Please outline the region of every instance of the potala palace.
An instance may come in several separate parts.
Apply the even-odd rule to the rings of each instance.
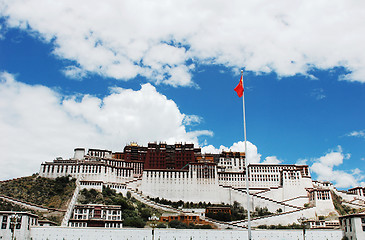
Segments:
[[[70,226],[69,222],[76,200],[78,191],[84,188],[101,190],[103,186],[108,186],[113,189],[124,194],[131,192],[136,199],[143,201],[153,207],[164,207],[153,203],[148,199],[158,197],[173,201],[223,203],[232,204],[236,201],[243,206],[247,206],[246,199],[245,176],[248,174],[251,210],[257,207],[265,207],[275,215],[253,219],[251,223],[253,227],[261,225],[285,225],[297,223],[299,219],[304,217],[310,221],[318,222],[318,216],[332,216],[333,221],[321,222],[322,227],[339,226],[338,216],[332,200],[333,194],[340,196],[344,204],[356,208],[365,208],[365,188],[358,187],[344,191],[338,191],[330,182],[321,182],[312,180],[308,165],[260,164],[249,164],[246,170],[245,165],[245,153],[235,152],[223,152],[219,154],[202,154],[200,148],[194,148],[193,144],[178,144],[170,145],[163,143],[150,143],[145,147],[132,143],[124,148],[123,152],[113,152],[108,150],[75,148],[73,157],[69,159],[58,158],[50,162],[45,162],[41,164],[39,175],[43,177],[52,178],[69,175],[77,179],[77,187],[63,222],[62,226]],[[221,228],[230,227],[244,227],[248,224],[246,220],[225,223],[217,223]],[[198,214],[186,210],[184,214]],[[177,209],[169,211],[182,211]]]

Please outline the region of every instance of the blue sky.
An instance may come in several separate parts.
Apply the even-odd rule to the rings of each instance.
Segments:
[[[0,180],[32,174],[38,170],[41,162],[49,161],[59,156],[69,158],[76,147],[101,148],[119,151],[132,140],[144,146],[150,141],[192,142],[202,147],[205,152],[217,152],[229,148],[234,151],[243,151],[242,102],[233,90],[240,78],[240,69],[244,70],[247,134],[249,145],[248,158],[252,162],[295,164],[302,163],[310,165],[314,179],[332,181],[339,189],[365,185],[365,114],[364,110],[365,96],[364,13],[364,3],[357,1],[305,2],[279,1],[274,4],[269,1],[240,1],[224,4],[219,1],[200,2],[192,1],[156,1],[109,3],[94,2],[68,1],[56,4],[40,0],[22,1],[0,1],[0,127],[3,137],[0,141],[1,160],[7,167],[0,171]]]

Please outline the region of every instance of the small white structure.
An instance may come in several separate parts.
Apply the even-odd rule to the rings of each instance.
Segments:
[[[243,152],[227,152],[223,151],[220,155],[218,165],[219,166],[221,167],[222,171],[227,172],[237,172],[244,171],[245,165],[245,153]]]
[[[4,211],[0,211],[0,221],[1,225],[0,234],[0,239],[30,239],[30,227],[38,225],[38,216],[34,214],[27,212]]]
[[[342,216],[338,219],[340,219],[341,226],[345,236],[350,240],[364,240],[365,238],[365,211],[359,213]]]
[[[122,228],[122,211],[120,206],[112,205],[85,204],[87,205],[75,205],[72,215],[68,223],[69,227],[93,227],[114,228]]]
[[[353,194],[361,197],[365,197],[365,187],[357,187],[349,189],[348,188],[348,192],[351,194]]]
[[[325,220],[308,220],[306,221],[305,221],[307,225],[310,229],[338,229],[340,226],[340,224],[338,220],[333,220],[329,221]]]
[[[327,214],[332,213],[336,214],[337,213],[334,207],[330,190],[326,189],[311,189],[310,192],[310,203],[315,206],[317,207],[317,212],[316,210],[317,215],[329,215]]]
[[[84,159],[85,153],[85,148],[75,148],[74,151],[74,159],[80,160]]]

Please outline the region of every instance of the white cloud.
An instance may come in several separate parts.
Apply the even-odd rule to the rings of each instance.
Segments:
[[[261,162],[261,156],[262,156],[258,151],[256,146],[249,141],[247,141],[247,158],[249,163],[253,163],[272,164],[279,164],[283,162],[284,161],[280,160],[275,156],[270,156],[266,157],[264,161]],[[220,153],[223,151],[244,152],[245,152],[245,150],[244,141],[240,141],[235,143],[230,147],[227,147],[222,145],[218,148],[216,148],[212,145],[209,145],[202,147],[202,153],[216,153],[214,154]]]
[[[235,143],[230,147],[226,147],[222,145],[218,148],[218,149],[211,145],[206,146],[202,147],[202,153],[219,153],[223,151],[243,152],[244,152],[245,148],[243,140]],[[261,158],[261,154],[258,153],[257,148],[255,145],[248,141],[247,142],[247,158],[249,163],[259,163]]]
[[[59,156],[67,158],[72,156],[74,147],[97,148],[102,148],[120,152],[125,145],[132,141],[145,145],[148,141],[166,141],[170,143],[177,141],[198,143],[198,137],[204,135],[212,136],[213,132],[205,130],[188,132],[183,124],[183,120],[186,115],[181,113],[174,101],[168,99],[149,84],[144,84],[140,90],[136,91],[119,88],[113,88],[110,94],[101,99],[90,95],[64,96],[44,86],[32,86],[16,81],[11,73],[2,72],[0,76],[0,126],[2,137],[0,141],[0,150],[2,154],[1,163],[4,167],[0,169],[0,179],[7,179],[31,174],[39,170],[41,162],[50,161]]]
[[[298,159],[296,163],[298,165],[307,165],[308,160],[306,159]]]
[[[169,84],[173,86],[193,86],[192,77],[193,68],[187,66],[192,63],[219,64],[234,68],[245,66],[245,70],[259,72],[275,72],[280,76],[288,76],[298,74],[305,74],[312,79],[309,72],[312,68],[329,69],[340,66],[346,68],[350,73],[340,78],[345,80],[365,82],[365,59],[364,50],[365,26],[364,1],[349,0],[319,1],[314,0],[298,1],[285,0],[273,2],[269,1],[234,1],[227,4],[221,1],[197,1],[189,0],[169,2],[163,1],[110,1],[106,2],[96,1],[60,1],[56,4],[50,1],[36,0],[0,0],[0,14],[6,18],[8,26],[21,28],[38,34],[41,38],[54,44],[54,54],[62,58],[74,61],[78,67],[84,71],[125,80],[141,75],[159,83]]]
[[[76,79],[79,80],[87,76],[87,72],[85,70],[75,66],[69,66],[62,70],[62,71],[65,75],[66,76],[72,79]]]
[[[184,125],[188,126],[192,125],[196,125],[201,123],[203,119],[202,118],[202,117],[195,115],[185,115],[183,121]]]
[[[334,183],[336,187],[342,188],[346,188],[358,186],[363,183],[360,182],[363,178],[359,169],[353,169],[350,173],[340,170],[336,170],[333,168],[340,166],[343,162],[345,160],[350,158],[350,154],[344,154],[340,145],[336,151],[332,151],[321,157],[317,159],[315,159],[313,164],[310,168],[312,172],[314,172],[317,176],[317,180],[330,181]]]
[[[3,27],[0,23],[0,40],[4,39],[3,32]]]
[[[352,131],[351,133],[347,134],[347,136],[356,137],[360,137],[365,138],[365,130],[360,130],[358,131]]]
[[[282,163],[282,160],[280,160],[275,156],[268,156],[270,157],[266,157],[265,160],[261,163],[266,164],[278,164]]]

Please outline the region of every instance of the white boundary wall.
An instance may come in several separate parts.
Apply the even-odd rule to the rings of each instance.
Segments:
[[[31,233],[30,235],[33,240],[44,240],[48,239],[57,240],[73,240],[84,239],[93,240],[108,239],[112,240],[116,239],[131,240],[152,240],[152,229],[116,229],[94,228],[75,228],[53,227],[36,227],[31,229]],[[200,230],[184,229],[180,230],[174,229],[155,229],[155,240],[223,240],[227,239],[238,240],[247,240],[247,231],[239,230]],[[299,240],[303,239],[302,230],[256,230],[251,233],[254,240]],[[335,240],[341,239],[343,235],[341,230],[306,230],[306,240],[316,240],[320,239]]]

